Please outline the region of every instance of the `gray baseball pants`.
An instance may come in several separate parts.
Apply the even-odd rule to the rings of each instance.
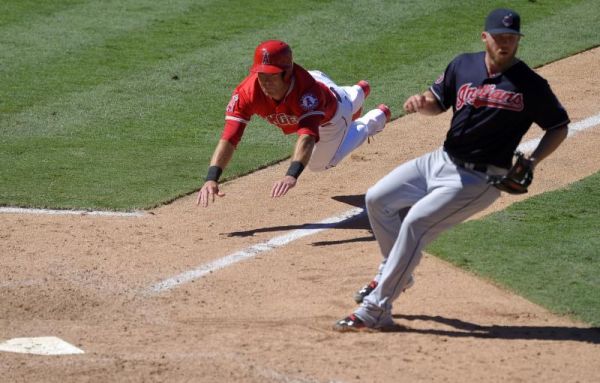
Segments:
[[[370,327],[379,327],[391,321],[392,302],[400,295],[422,257],[422,249],[444,231],[491,205],[500,195],[500,191],[487,183],[486,173],[479,172],[459,167],[454,164],[444,150],[441,148],[399,166],[371,187],[366,194],[366,206],[371,226],[384,258],[377,277],[379,284],[354,313]],[[501,169],[491,167],[492,171]]]

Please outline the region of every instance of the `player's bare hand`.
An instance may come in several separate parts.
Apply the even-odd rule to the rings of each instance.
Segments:
[[[271,193],[271,197],[274,198],[284,196],[289,190],[295,186],[297,181],[294,177],[286,175],[283,179],[274,183]]]
[[[406,113],[413,113],[417,112],[423,108],[425,107],[426,101],[426,97],[422,94],[418,94],[416,95],[410,96],[405,102],[403,106]]]
[[[197,201],[197,205],[201,205],[203,207],[208,207],[209,201],[214,204],[215,196],[222,197],[226,194],[219,190],[219,184],[215,181],[206,181],[200,190],[198,194]]]

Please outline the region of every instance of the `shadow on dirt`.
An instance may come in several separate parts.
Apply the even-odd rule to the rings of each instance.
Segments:
[[[366,212],[363,212],[337,223],[308,223],[297,225],[285,225],[266,227],[243,231],[239,231],[227,233],[221,233],[229,237],[245,237],[252,236],[258,233],[286,231],[304,229],[309,229],[313,230],[320,229],[354,229],[371,230]],[[331,198],[335,200],[355,207],[364,208],[364,194],[361,195],[335,196]],[[342,243],[370,241],[375,239],[371,236],[366,237],[356,238],[337,241],[325,241],[312,243],[315,246],[319,246],[332,245]]]
[[[411,321],[427,321],[439,323],[454,328],[454,330],[434,329],[419,329],[407,327],[399,324],[392,328],[385,330],[388,332],[401,332],[416,333],[454,337],[468,337],[494,339],[569,341],[575,341],[596,344],[600,344],[600,328],[596,327],[587,328],[573,327],[547,326],[522,326],[498,325],[484,326],[456,319],[438,316],[420,315],[405,315],[400,314],[392,316],[396,319],[401,319]]]

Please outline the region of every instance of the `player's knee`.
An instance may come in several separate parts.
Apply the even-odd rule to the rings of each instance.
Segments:
[[[367,209],[372,210],[378,208],[381,203],[380,198],[375,188],[372,187],[367,190],[367,192],[365,196],[365,202]]]

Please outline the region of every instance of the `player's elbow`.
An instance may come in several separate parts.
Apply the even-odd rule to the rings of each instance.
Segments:
[[[552,141],[556,144],[554,145],[559,145],[567,138],[568,134],[568,125],[565,124],[565,125],[555,128],[547,132],[546,134],[550,136],[551,141]]]
[[[560,126],[562,127],[557,128],[558,132],[557,134],[562,138],[562,140],[566,139],[568,135],[568,125],[564,124],[566,125]]]

